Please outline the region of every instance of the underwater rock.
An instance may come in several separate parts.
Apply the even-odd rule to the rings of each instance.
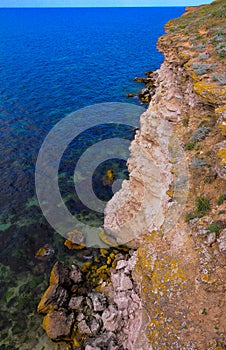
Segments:
[[[53,311],[49,313],[44,317],[43,324],[43,328],[46,332],[50,339],[55,340],[53,341],[66,340],[70,337],[72,327],[74,320],[74,315],[73,313],[69,313],[65,310],[60,310],[62,311]]]
[[[77,250],[84,249],[85,247],[85,237],[83,233],[82,232],[75,229],[76,230],[70,231],[72,232],[67,233],[67,238],[64,244],[68,249],[73,250],[73,249]]]
[[[45,260],[49,259],[54,256],[55,252],[54,248],[51,247],[47,244],[43,246],[44,247],[39,248],[35,255],[36,258],[40,260]]]
[[[115,174],[114,174],[113,170],[109,169],[103,177],[102,180],[103,185],[106,186],[112,186],[113,183],[115,178]]]

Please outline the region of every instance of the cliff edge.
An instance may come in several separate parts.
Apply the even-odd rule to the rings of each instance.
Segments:
[[[225,73],[226,53],[226,29],[225,25],[226,5],[225,0],[216,0],[211,4],[193,8],[187,8],[184,16],[166,23],[166,35],[158,39],[158,48],[164,55],[164,62],[154,75],[156,90],[147,110],[141,117],[139,129],[131,146],[131,155],[128,161],[130,179],[124,182],[120,191],[114,195],[105,210],[105,230],[121,244],[125,244],[138,249],[136,267],[133,275],[139,288],[143,306],[143,317],[142,330],[146,329],[146,340],[143,331],[131,349],[225,349],[226,345],[226,228],[226,140],[226,77]]]

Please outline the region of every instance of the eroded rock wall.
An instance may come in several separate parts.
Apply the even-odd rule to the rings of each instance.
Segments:
[[[219,14],[218,26],[222,25],[220,13],[225,11],[224,1],[217,0],[211,5],[197,8],[187,13],[184,18],[171,22],[167,26],[168,34],[159,39],[159,49],[164,53],[165,59],[161,67],[155,74],[156,91],[146,112],[141,116],[140,129],[131,145],[131,156],[128,162],[130,177],[129,181],[124,181],[122,188],[107,205],[105,213],[105,230],[120,243],[127,243],[138,248],[138,260],[134,273],[143,303],[143,322],[140,327],[142,335],[131,345],[130,349],[226,349],[226,306],[225,302],[226,282],[225,228],[226,222],[224,193],[226,193],[225,180],[225,111],[226,89],[223,79],[225,61],[211,42],[211,38],[214,34],[213,18]],[[205,62],[204,67],[200,66],[200,44],[202,46]],[[193,23],[191,30],[185,33],[187,23]],[[199,35],[203,37],[202,43],[198,44],[196,39]],[[222,78],[220,82],[215,80],[216,75]],[[216,23],[215,30],[221,35]]]

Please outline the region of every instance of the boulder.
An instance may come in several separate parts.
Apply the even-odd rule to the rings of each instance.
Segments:
[[[67,233],[67,239],[64,244],[67,248],[71,250],[72,249],[77,249],[75,250],[84,249],[85,247],[85,237],[83,233],[82,232],[75,229],[76,230],[70,231],[72,232]]]
[[[70,275],[70,270],[67,266],[60,262],[56,262],[51,271],[50,276],[50,285],[60,285],[66,287],[64,288],[68,288],[71,286]]]
[[[70,337],[71,332],[74,321],[74,315],[75,314],[71,313],[68,314],[65,310],[60,310],[62,311],[53,311],[49,313],[44,317],[43,324],[43,328],[46,332],[49,337],[50,338],[55,341],[64,340],[68,340]]]
[[[58,285],[54,284],[49,286],[43,295],[38,305],[37,309],[39,313],[47,313],[53,310],[56,310],[60,308],[66,308],[68,304],[69,299],[69,295],[66,289]]]

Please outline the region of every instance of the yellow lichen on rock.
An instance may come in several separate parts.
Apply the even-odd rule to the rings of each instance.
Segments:
[[[212,103],[219,103],[224,101],[225,99],[226,101],[226,87],[222,87],[218,85],[220,84],[215,83],[205,82],[207,81],[203,79],[203,80],[195,82],[194,85],[194,90],[197,94],[201,96],[204,101]]]

